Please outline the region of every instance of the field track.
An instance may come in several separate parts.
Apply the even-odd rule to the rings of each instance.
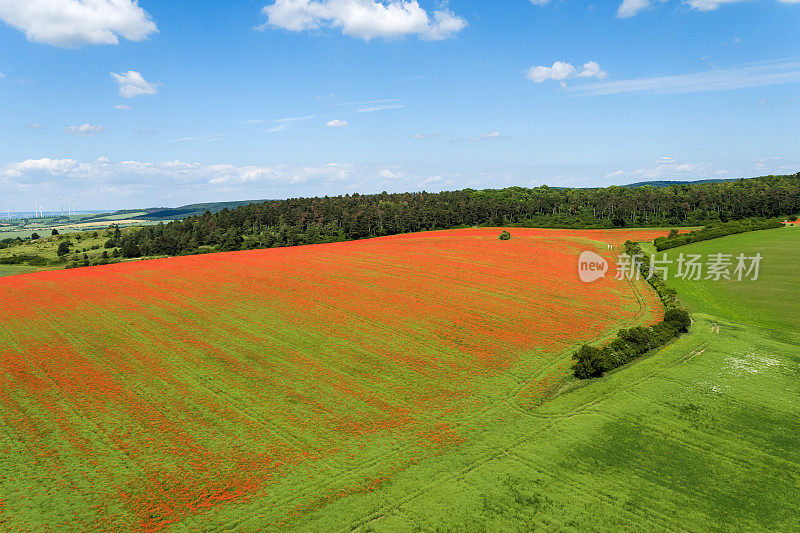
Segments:
[[[613,261],[606,245],[663,236],[667,231],[587,231],[512,229],[511,241],[498,241],[499,229],[471,229],[408,235],[336,244],[194,256],[0,278],[0,467],[0,527],[15,529],[158,529],[206,517],[228,527],[258,528],[289,524],[353,493],[376,491],[399,470],[424,467],[427,458],[458,450],[495,432],[499,406],[518,414],[537,405],[569,371],[571,347],[610,335],[619,327],[658,321],[661,307],[649,286],[605,279],[587,286],[578,280],[575,262],[582,249],[593,249]]]

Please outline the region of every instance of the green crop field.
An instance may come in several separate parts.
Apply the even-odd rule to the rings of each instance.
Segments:
[[[752,282],[671,282],[694,315],[693,330],[667,347],[595,380],[579,382],[568,376],[570,356],[578,342],[601,342],[621,326],[654,322],[657,303],[648,286],[604,280],[587,286],[574,279],[575,255],[585,247],[605,254],[603,243],[626,239],[625,233],[511,229],[513,239],[499,242],[496,230],[460,230],[327,245],[191,257],[40,274],[0,281],[0,302],[10,311],[0,319],[0,417],[0,529],[49,530],[124,529],[157,530],[459,531],[552,530],[719,531],[798,530],[800,516],[800,321],[779,300],[799,301],[800,232],[782,229],[728,237],[672,250],[670,256],[692,253],[763,254],[761,278]]]

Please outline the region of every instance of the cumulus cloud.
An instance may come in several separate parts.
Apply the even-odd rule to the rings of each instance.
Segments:
[[[262,11],[268,20],[260,29],[271,27],[294,31],[316,30],[325,27],[338,28],[343,34],[367,40],[378,38],[398,38],[410,35],[415,35],[424,40],[440,40],[452,37],[467,26],[466,21],[445,8],[440,8],[430,15],[414,0],[277,0],[272,4],[264,7]]]
[[[0,166],[0,176],[7,178],[20,178],[24,176],[34,174],[59,175],[77,167],[77,161],[70,159],[60,159],[42,158],[34,160],[31,159]]]
[[[530,68],[527,72],[527,78],[535,83],[542,83],[548,81],[558,81],[564,84],[565,80],[572,78],[593,78],[602,79],[607,77],[607,73],[601,69],[600,65],[595,61],[590,61],[584,64],[581,69],[575,68],[572,64],[560,61],[556,61],[552,66],[535,66]]]
[[[64,133],[75,136],[79,137],[88,138],[94,137],[96,133],[105,131],[105,128],[102,126],[97,126],[86,123],[81,125],[76,126],[72,126],[64,128]]]
[[[630,18],[650,7],[650,0],[623,0],[617,11],[617,17],[622,18]]]
[[[158,93],[159,83],[152,83],[145,80],[141,73],[134,71],[129,71],[123,74],[111,73],[111,75],[119,86],[119,95],[124,98],[131,98],[144,95],[154,95]]]
[[[349,124],[347,121],[336,119],[335,119],[328,122],[327,122],[326,126],[329,128],[345,128],[349,126]]]
[[[211,164],[182,161],[114,161],[104,158],[85,161],[47,157],[0,165],[0,195],[12,204],[29,205],[35,199],[45,204],[69,190],[73,195],[97,202],[92,208],[122,208],[145,205],[182,205],[193,202],[248,198],[284,198],[319,195],[323,190],[326,194],[342,194],[355,191],[364,193],[388,190],[410,191],[414,190],[453,189],[455,174],[417,174],[399,166],[355,165],[337,162],[315,165],[251,165],[239,166],[225,163]],[[489,180],[476,186],[489,186],[495,181]]]
[[[140,7],[137,0],[1,0],[0,5],[0,19],[12,26],[25,33],[28,40],[62,47],[74,47],[87,44],[118,44],[120,37],[133,41],[145,40],[149,35],[158,31],[155,23],[147,12]]]

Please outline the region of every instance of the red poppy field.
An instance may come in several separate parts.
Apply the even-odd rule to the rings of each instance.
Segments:
[[[577,279],[577,256],[587,248],[612,258],[606,244],[664,236],[667,231],[641,230],[597,231],[511,229],[512,240],[499,241],[499,229],[470,229],[406,235],[344,243],[184,257],[0,278],[0,530],[159,530],[173,527],[253,530],[295,525],[307,515],[330,512],[335,503],[357,493],[378,492],[399,472],[417,468],[421,473],[444,457],[459,456],[502,436],[518,411],[535,409],[569,374],[574,346],[614,334],[618,328],[659,321],[661,304],[646,284],[617,281],[612,275],[589,285]]]

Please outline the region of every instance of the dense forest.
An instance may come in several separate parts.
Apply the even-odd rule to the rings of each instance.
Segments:
[[[512,226],[582,228],[697,226],[755,217],[769,218],[797,215],[800,211],[800,178],[799,174],[788,176],[772,176],[731,181],[671,185],[667,187],[616,187],[588,189],[551,188],[546,186],[530,189],[516,187],[499,190],[465,190],[452,192],[352,195],[267,201],[188,218],[123,234],[108,243],[109,247],[120,247],[125,258],[146,255],[174,255],[331,242],[430,230],[475,226]]]

